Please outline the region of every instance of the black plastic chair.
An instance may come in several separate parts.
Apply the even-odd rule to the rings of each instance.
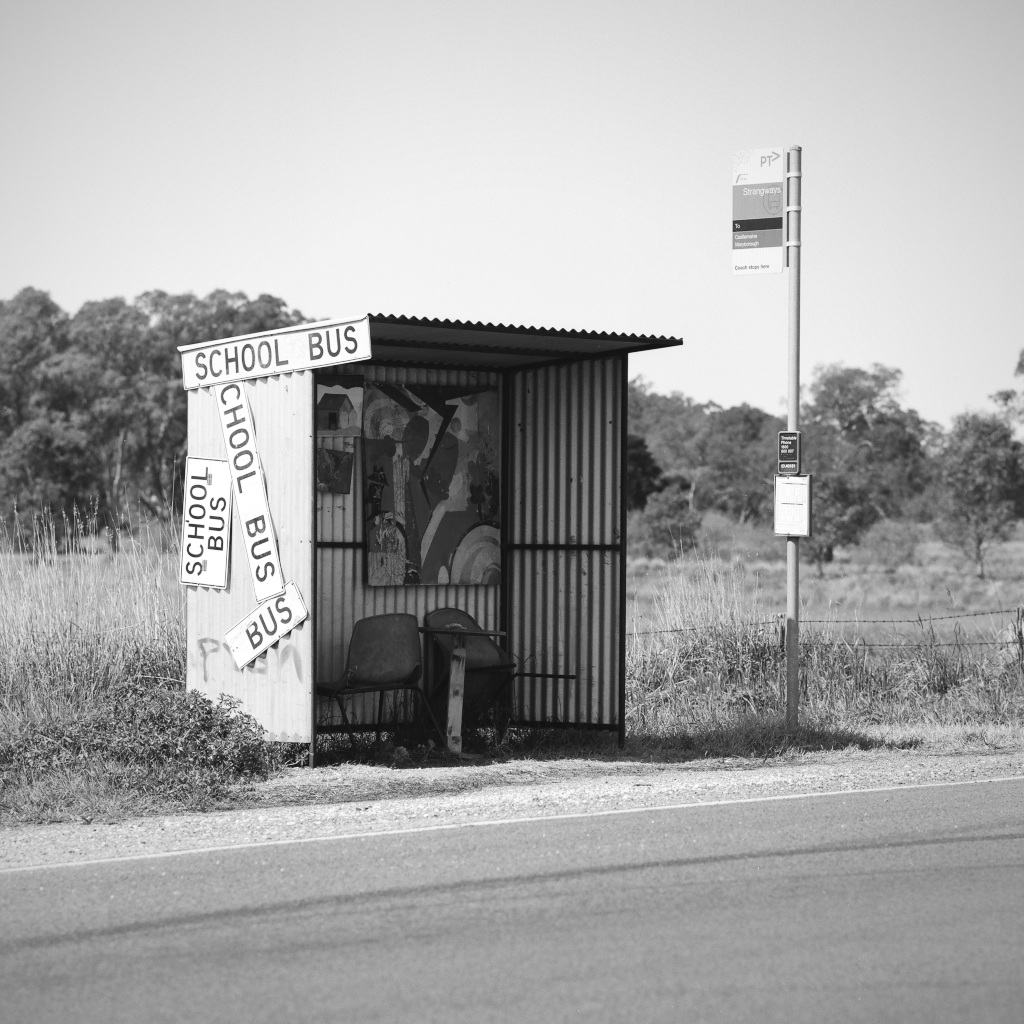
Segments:
[[[351,731],[352,726],[345,708],[345,698],[356,694],[379,693],[376,734],[380,736],[385,694],[390,691],[408,691],[413,693],[421,706],[425,709],[443,744],[445,736],[419,684],[422,671],[422,653],[417,618],[410,614],[382,614],[358,620],[353,627],[344,674],[335,682],[317,684],[317,694],[328,696],[337,702],[345,729]]]
[[[436,630],[464,630],[469,634],[464,639],[466,655],[463,701],[463,721],[472,724],[482,721],[489,709],[504,710],[508,688],[516,673],[515,665],[509,655],[489,635],[472,635],[484,633],[474,618],[463,610],[454,608],[439,608],[425,615],[425,632],[431,635],[436,646],[442,657],[443,668],[432,685],[430,697],[436,711],[446,715],[447,685],[455,639],[451,633],[432,632]]]

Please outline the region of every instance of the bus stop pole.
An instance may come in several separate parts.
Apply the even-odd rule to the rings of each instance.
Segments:
[[[801,147],[793,146],[786,151],[786,250],[789,275],[788,402],[788,431],[799,431],[800,395],[800,349],[801,183]],[[796,731],[799,719],[799,538],[787,537],[787,601],[785,638],[786,656],[786,726],[788,731]]]

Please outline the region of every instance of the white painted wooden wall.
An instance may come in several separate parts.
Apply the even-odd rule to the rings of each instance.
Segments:
[[[275,741],[310,742],[314,671],[312,637],[315,608],[313,585],[313,372],[308,371],[245,382],[285,577],[297,585],[311,617],[244,669],[238,670],[223,640],[227,630],[257,607],[237,516],[232,526],[229,586],[224,592],[189,586],[186,605],[187,635],[187,688],[197,690],[215,699],[222,693],[240,699],[242,709],[255,717]],[[188,450],[190,456],[223,459],[227,457],[213,389],[201,389],[188,392]]]

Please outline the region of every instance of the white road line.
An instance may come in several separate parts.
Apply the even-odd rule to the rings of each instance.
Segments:
[[[0,875],[28,872],[88,867],[98,865],[138,862],[200,854],[222,853],[239,850],[375,838],[464,829],[606,817],[617,815],[648,813],[806,799],[908,791],[912,790],[1015,782],[1024,783],[1024,776],[1008,776],[996,778],[909,784],[880,787],[727,799],[544,815],[492,819],[361,832],[353,832],[285,839],[268,840],[168,851],[4,868],[0,868]]]

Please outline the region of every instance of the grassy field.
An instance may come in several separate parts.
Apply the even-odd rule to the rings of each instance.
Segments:
[[[480,737],[480,748],[493,758],[581,756],[674,760],[708,757],[765,758],[794,752],[859,747],[1024,748],[1024,632],[1015,609],[1021,592],[1024,540],[1019,538],[992,553],[990,580],[979,581],[947,550],[924,537],[909,563],[886,570],[861,552],[838,558],[819,579],[812,567],[802,567],[802,727],[794,736],[786,733],[781,693],[784,665],[777,620],[786,596],[782,540],[712,520],[705,532],[706,548],[674,562],[633,562],[628,576],[627,747],[611,751],[606,736],[517,729],[499,749]],[[230,805],[249,781],[266,777],[294,752],[265,742],[256,723],[225,701],[215,704],[184,689],[183,591],[177,582],[176,540],[157,529],[139,531],[114,554],[80,534],[66,551],[46,524],[34,538],[0,538],[0,586],[9,606],[0,621],[0,821],[67,820]],[[359,745],[341,756],[395,760],[395,748]],[[423,749],[416,764],[442,756]],[[976,616],[971,612],[1003,608],[999,614]]]
[[[813,566],[801,565],[801,721],[805,742],[872,744],[1020,745],[1024,736],[1024,625],[1020,610],[1024,580],[1024,535],[992,550],[988,578],[981,581],[961,557],[923,532],[915,550],[903,564],[887,566],[872,560],[870,546],[839,555],[820,577]],[[697,745],[770,748],[772,731],[784,716],[783,684],[785,669],[780,628],[786,605],[785,542],[765,532],[737,526],[711,516],[704,547],[673,562],[633,561],[628,581],[630,642],[627,679],[630,730],[652,736],[681,731]]]
[[[811,564],[800,564],[801,621],[828,626],[832,635],[877,642],[918,633],[918,618],[946,637],[959,625],[972,638],[987,639],[1014,619],[1013,609],[1024,604],[1024,527],[1010,542],[993,547],[985,579],[979,579],[974,568],[962,555],[932,537],[927,527],[919,527],[920,538],[910,557],[888,567],[873,555],[869,542],[860,548],[838,552],[834,562],[826,566],[822,577]],[[705,517],[706,529],[701,548],[684,556],[679,562],[633,561],[629,570],[630,628],[642,632],[655,617],[656,608],[681,575],[698,577],[709,559],[738,574],[737,590],[746,602],[756,602],[759,614],[784,614],[786,605],[785,541],[767,530],[740,526],[712,513]]]
[[[876,638],[866,640],[861,629],[852,636],[849,623],[832,621],[805,624],[801,632],[801,724],[821,740],[849,738],[851,743],[1019,742],[1024,721],[1024,637],[1019,616],[1010,615],[1008,624],[983,626],[941,633],[924,622],[887,627],[878,623]],[[743,750],[745,732],[783,719],[785,663],[775,602],[766,601],[743,567],[704,559],[662,568],[645,612],[637,612],[628,647],[627,677],[629,722],[632,733],[655,736],[683,732],[699,745],[715,737],[714,748],[721,749],[724,732],[736,737],[735,752]]]

